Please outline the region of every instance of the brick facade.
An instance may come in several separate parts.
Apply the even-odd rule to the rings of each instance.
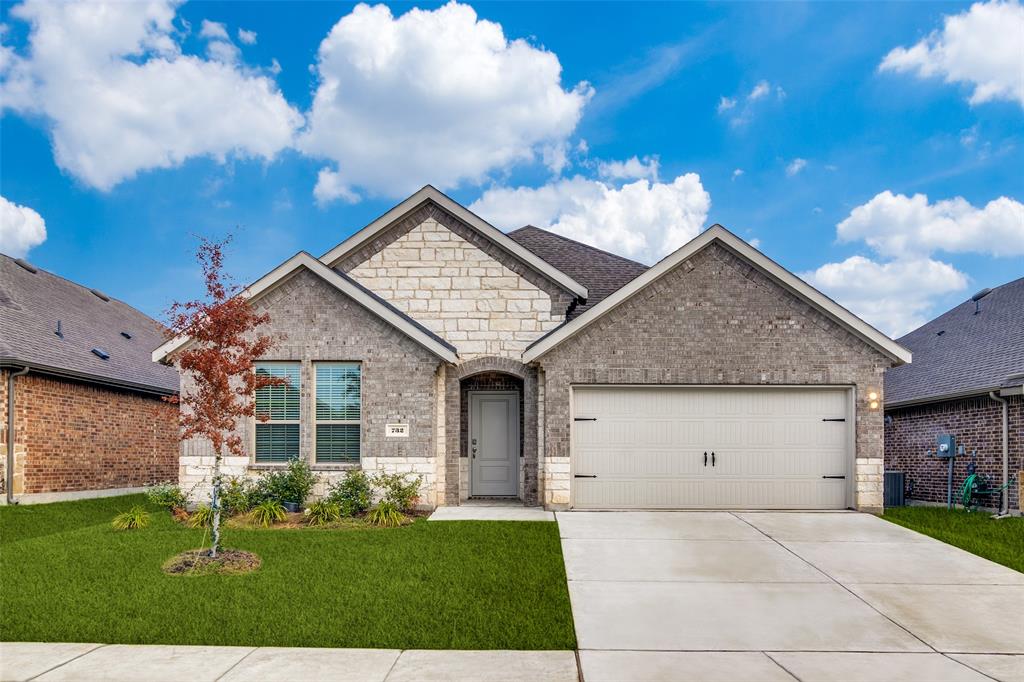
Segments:
[[[176,479],[178,472],[178,442],[177,407],[151,395],[119,390],[30,372],[15,379],[15,450],[14,494],[56,493],[139,487]],[[0,449],[0,468],[5,465],[7,442],[7,380],[9,369],[0,372]]]
[[[947,492],[947,460],[928,456],[927,452],[936,449],[936,437],[940,434],[952,434],[966,449],[968,457],[959,457],[954,461],[953,494],[955,500],[957,490],[965,478],[971,452],[977,450],[977,470],[985,474],[997,485],[1002,485],[1002,405],[986,396],[968,398],[886,410],[885,443],[885,470],[904,472],[909,501],[945,503]],[[1009,405],[1009,471],[1012,478],[1019,482],[1024,465],[1024,400],[1019,396],[1008,397]],[[1009,487],[1009,506],[1011,510],[1021,510],[1019,484]],[[999,497],[989,497],[986,506],[999,507]]]
[[[544,500],[551,505],[568,504],[571,384],[764,384],[854,385],[856,389],[856,507],[866,510],[882,510],[883,414],[868,408],[866,396],[871,391],[880,391],[890,360],[723,246],[714,242],[574,336],[547,352],[538,361],[544,373],[544,450],[541,472],[547,484],[555,487],[557,492],[542,491]]]

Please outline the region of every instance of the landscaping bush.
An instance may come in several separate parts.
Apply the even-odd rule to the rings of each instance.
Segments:
[[[188,502],[188,496],[178,485],[168,482],[151,487],[146,493],[147,500],[152,504],[169,509],[182,509],[186,507]]]
[[[264,527],[269,527],[272,523],[283,521],[286,517],[286,512],[282,504],[278,500],[268,499],[256,505],[250,513],[250,516],[254,522]]]
[[[330,501],[337,504],[341,515],[348,517],[363,513],[369,508],[372,500],[372,489],[370,480],[366,473],[360,470],[353,470],[345,473],[344,477],[330,486],[326,498]]]
[[[221,489],[220,498],[221,508],[227,516],[234,516],[246,513],[252,509],[260,500],[256,499],[258,494],[257,487],[251,480],[245,478],[233,477]]]
[[[382,500],[376,507],[371,510],[368,516],[370,522],[375,525],[385,527],[396,527],[401,525],[405,518],[394,502],[387,500]]]
[[[149,525],[150,519],[150,515],[143,507],[136,505],[126,512],[122,512],[117,515],[112,522],[113,528],[117,530],[128,530],[144,528]]]
[[[341,516],[339,505],[335,502],[328,499],[324,499],[313,503],[308,509],[306,513],[307,523],[312,526],[320,526],[340,520]]]
[[[411,480],[407,479],[405,474],[389,474],[379,473],[374,478],[374,484],[380,489],[382,501],[389,503],[399,512],[407,512],[418,499],[419,489],[422,482],[422,476],[417,475]]]
[[[311,471],[308,463],[300,459],[294,459],[289,462],[286,468],[265,473],[257,483],[251,501],[258,502],[273,500],[281,503],[292,502],[302,505],[309,496],[314,486],[318,480],[318,476]]]

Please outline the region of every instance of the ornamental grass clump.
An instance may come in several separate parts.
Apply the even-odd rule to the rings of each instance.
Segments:
[[[374,525],[384,527],[398,527],[404,522],[405,518],[404,514],[398,509],[394,502],[383,500],[369,512],[368,517],[369,521]]]
[[[210,505],[203,504],[197,507],[193,513],[189,516],[187,524],[192,528],[208,528],[212,526],[214,518],[214,511]]]
[[[129,511],[119,513],[112,521],[112,527],[116,530],[122,531],[140,529],[147,527],[150,522],[150,514],[142,507],[137,505],[132,507]]]
[[[313,503],[306,511],[306,517],[307,523],[311,526],[322,526],[334,522],[339,521],[341,517],[341,512],[338,504],[328,499],[324,499]]]
[[[287,518],[286,510],[278,500],[265,500],[254,507],[250,513],[250,517],[254,523],[263,527],[268,527],[274,523],[281,522]]]

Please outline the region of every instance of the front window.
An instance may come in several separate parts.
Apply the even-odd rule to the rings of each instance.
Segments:
[[[263,362],[256,365],[256,375],[285,378],[288,383],[260,388],[256,391],[255,411],[258,418],[255,427],[255,461],[259,463],[285,462],[300,457],[300,364],[284,362]]]
[[[339,463],[360,462],[361,406],[361,369],[359,363],[317,362],[316,369],[315,457],[318,463]]]

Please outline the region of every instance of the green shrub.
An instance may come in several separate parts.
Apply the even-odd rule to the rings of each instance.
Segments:
[[[210,505],[204,504],[198,506],[193,513],[189,516],[188,523],[189,527],[194,528],[207,528],[212,526],[213,518],[213,510]]]
[[[250,480],[245,478],[233,477],[223,484],[220,493],[220,503],[223,511],[228,517],[246,513],[260,500],[256,500],[256,485]]]
[[[318,476],[312,472],[307,462],[300,459],[289,460],[287,467],[265,473],[257,483],[250,499],[256,503],[268,500],[273,500],[280,503],[289,502],[303,504],[310,494],[314,486],[318,480]]]
[[[370,480],[366,473],[360,470],[351,470],[346,472],[343,478],[330,486],[327,493],[327,499],[337,504],[342,516],[348,517],[365,512],[370,506],[372,499],[372,489]]]
[[[340,508],[338,504],[327,499],[323,499],[313,503],[307,510],[306,517],[308,524],[312,526],[320,526],[340,520],[341,516]]]
[[[256,505],[250,513],[250,518],[256,523],[264,527],[268,527],[274,523],[282,521],[286,518],[286,512],[282,504],[278,500],[268,499]]]
[[[399,512],[407,512],[418,498],[420,486],[422,482],[422,476],[417,475],[411,480],[407,479],[405,474],[389,474],[379,473],[373,479],[374,484],[380,489],[382,501],[391,503]]]
[[[147,500],[152,504],[169,509],[180,508],[185,508],[188,502],[188,498],[186,494],[178,485],[168,482],[151,487],[146,493]]]
[[[142,507],[137,505],[132,507],[129,511],[120,513],[112,520],[112,527],[116,530],[128,530],[144,528],[149,525],[150,519],[150,514]]]
[[[368,517],[370,522],[374,525],[385,527],[396,527],[401,525],[405,518],[394,502],[385,500],[380,502],[377,506],[370,511]]]

